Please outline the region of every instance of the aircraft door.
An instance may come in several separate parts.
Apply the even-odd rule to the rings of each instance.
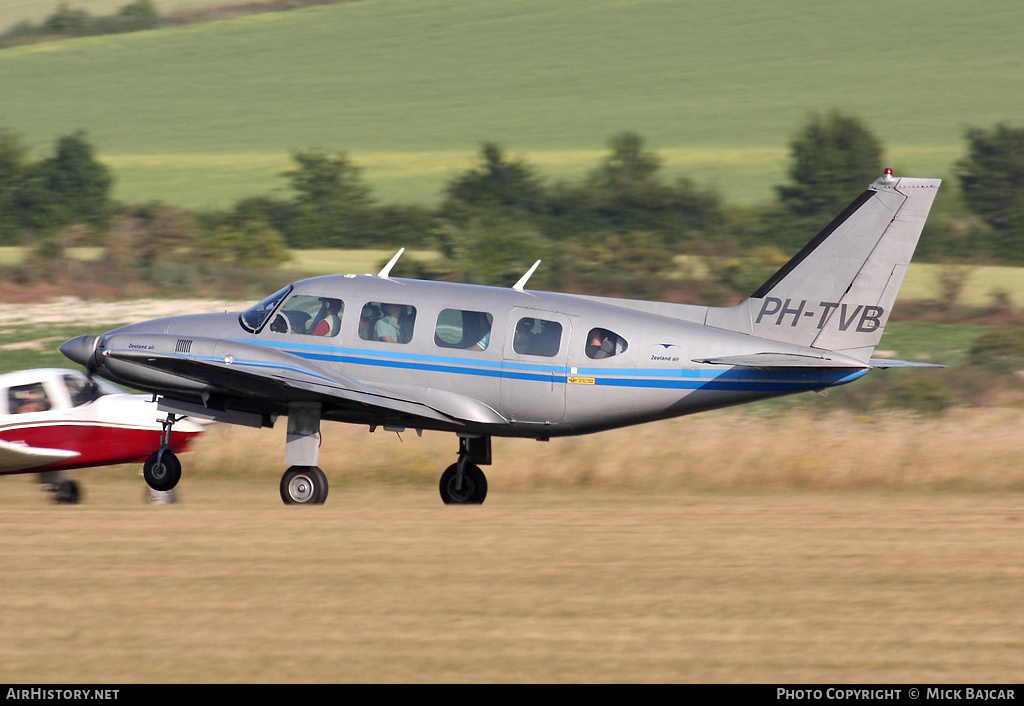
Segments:
[[[560,314],[528,309],[514,309],[510,315],[507,329],[513,333],[504,341],[501,383],[501,400],[504,413],[511,421],[540,424],[556,424],[564,417],[568,346],[571,329],[570,317]]]

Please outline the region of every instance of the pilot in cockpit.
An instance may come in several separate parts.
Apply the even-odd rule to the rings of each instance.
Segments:
[[[341,301],[337,299],[323,297],[320,298],[321,306],[318,312],[310,323],[309,328],[309,334],[316,336],[336,336],[340,328],[340,318],[339,314],[341,307]]]

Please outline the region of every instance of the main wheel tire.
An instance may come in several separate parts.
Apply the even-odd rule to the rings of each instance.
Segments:
[[[465,463],[461,490],[456,488],[457,464],[453,464],[446,469],[440,478],[439,489],[442,500],[445,504],[482,504],[486,498],[487,490],[487,482],[484,474],[479,467],[471,463]]]
[[[292,466],[283,474],[280,486],[280,491],[282,499],[285,504],[323,504],[327,497],[328,487],[326,476],[318,466]]]
[[[181,463],[174,454],[168,450],[153,453],[146,461],[143,468],[143,476],[147,483],[153,490],[166,491],[173,489],[179,481],[181,476]]]
[[[329,486],[327,478],[322,469],[316,466],[311,466],[309,471],[317,476],[317,483],[320,490],[319,497],[313,502],[316,504],[324,504],[328,496]]]
[[[72,480],[66,479],[59,482],[55,491],[54,497],[54,501],[59,504],[78,504],[80,497],[78,485]]]

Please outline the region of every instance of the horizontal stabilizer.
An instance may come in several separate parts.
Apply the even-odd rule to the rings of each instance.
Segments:
[[[871,368],[877,368],[881,369],[892,368],[943,368],[948,366],[940,364],[926,363],[910,361],[878,358],[871,358],[869,361]]]
[[[867,369],[868,365],[854,359],[832,353],[824,354],[820,356],[795,354],[791,353],[760,353],[754,354],[701,359],[694,359],[693,362],[706,364],[750,368],[814,368]]]

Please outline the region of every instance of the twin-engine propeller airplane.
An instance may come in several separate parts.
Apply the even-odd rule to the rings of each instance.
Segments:
[[[459,459],[441,474],[440,493],[444,503],[482,504],[488,485],[479,466],[491,463],[492,436],[541,439],[589,433],[848,383],[874,368],[916,365],[870,358],[881,336],[940,181],[895,177],[888,171],[749,298],[734,306],[721,308],[528,291],[524,288],[538,261],[512,289],[394,278],[389,275],[402,250],[377,275],[318,276],[289,285],[244,312],[164,318],[66,342],[60,350],[94,374],[156,394],[170,424],[180,414],[257,427],[272,425],[278,415],[287,415],[286,464],[279,490],[285,503],[323,504],[328,492],[328,481],[318,465],[321,420],[365,424],[374,429],[454,432],[459,438]],[[180,465],[168,448],[145,469],[146,481],[156,490],[172,488],[180,478]]]
[[[79,501],[79,489],[76,482],[65,477],[64,470],[144,461],[163,445],[176,451],[184,450],[191,439],[204,428],[189,420],[163,438],[166,427],[157,417],[158,411],[150,396],[129,394],[102,381],[91,380],[77,370],[45,368],[18,371],[0,375],[0,475],[39,473],[41,482],[51,487],[56,502],[72,504]]]

